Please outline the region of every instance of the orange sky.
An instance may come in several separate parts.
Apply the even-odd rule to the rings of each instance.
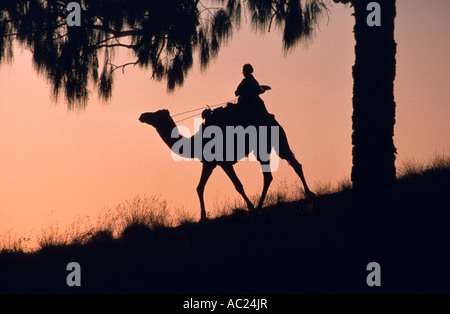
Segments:
[[[339,180],[349,177],[351,168],[351,143],[352,83],[351,70],[354,60],[353,18],[351,9],[342,5],[333,5],[329,21],[323,20],[315,38],[307,47],[299,46],[285,57],[282,52],[281,36],[276,30],[264,35],[251,33],[246,25],[219,54],[207,71],[201,73],[197,62],[182,88],[168,95],[165,84],[150,80],[151,72],[129,67],[123,73],[116,71],[112,101],[105,104],[98,101],[94,90],[86,111],[68,111],[65,102],[53,103],[50,97],[50,88],[44,77],[39,77],[32,67],[30,53],[16,48],[14,63],[0,67],[0,239],[11,234],[20,236],[34,232],[39,233],[42,227],[57,223],[64,226],[86,216],[96,218],[102,209],[114,209],[116,205],[137,195],[160,195],[173,208],[183,208],[199,216],[199,206],[195,188],[200,177],[201,163],[191,161],[173,162],[170,152],[152,127],[140,123],[137,118],[143,112],[167,108],[173,114],[208,104],[214,105],[234,98],[234,90],[242,78],[241,66],[248,61],[254,65],[256,80],[273,88],[262,96],[267,107],[285,129],[291,147],[304,167],[306,179],[313,190],[316,183],[336,185]],[[446,0],[428,2],[409,0],[397,1],[396,40],[398,44],[395,98],[397,105],[395,143],[398,150],[397,165],[408,159],[428,161],[437,153],[449,153],[450,143],[450,70],[448,58],[450,54],[450,3]],[[215,205],[239,197],[233,186],[222,170],[216,169],[206,187],[205,196],[207,210],[212,211]],[[245,161],[235,166],[248,195],[255,195],[263,186],[258,163]],[[299,183],[295,172],[282,160],[271,187],[273,191],[284,180],[290,185]],[[193,129],[193,119],[181,123]]]

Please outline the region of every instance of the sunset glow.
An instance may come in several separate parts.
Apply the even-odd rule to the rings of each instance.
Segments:
[[[254,33],[248,24],[243,24],[241,31],[234,34],[230,42],[203,73],[196,63],[183,86],[168,94],[165,82],[152,81],[150,72],[131,66],[115,73],[114,87],[111,101],[102,104],[93,90],[86,110],[70,111],[62,99],[55,103],[51,97],[51,89],[45,78],[34,70],[29,51],[16,46],[13,64],[3,64],[0,70],[0,187],[0,242],[10,235],[20,237],[40,233],[43,227],[58,224],[63,229],[83,217],[97,218],[102,210],[113,209],[120,203],[140,195],[158,195],[167,201],[170,208],[188,211],[199,217],[200,213],[196,188],[200,175],[201,163],[192,161],[174,161],[169,150],[153,128],[138,121],[140,113],[165,109],[174,114],[207,105],[211,106],[234,99],[234,90],[243,77],[241,71],[243,63],[251,63],[255,69],[254,76],[262,84],[272,86],[271,90],[262,95],[267,108],[284,128],[291,147],[304,170],[306,178],[312,190],[318,185],[337,185],[342,179],[349,179],[352,162],[351,127],[354,48],[352,8],[333,4],[328,21],[324,18],[314,39],[305,45],[300,45],[287,54],[283,52],[280,32],[275,29],[265,34]],[[398,151],[397,167],[405,160],[429,160],[437,154],[448,154],[450,147],[450,68],[448,58],[450,54],[450,3],[445,0],[426,2],[410,0],[398,1],[395,38],[397,43],[397,71],[395,83],[396,119],[394,140]],[[216,170],[206,186],[205,197],[207,211],[239,197],[231,182],[221,170]],[[262,175],[257,162],[244,161],[237,164],[235,169],[248,195],[256,195],[262,190]],[[301,187],[298,177],[285,161],[281,160],[269,191],[277,190],[282,182]],[[194,130],[193,118],[180,123]],[[128,55],[119,53],[118,60],[125,60]]]

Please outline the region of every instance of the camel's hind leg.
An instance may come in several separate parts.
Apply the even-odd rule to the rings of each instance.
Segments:
[[[246,195],[242,184],[236,174],[232,164],[223,164],[221,166],[224,171],[231,180],[233,183],[236,189],[244,199],[246,203],[249,210],[253,210],[254,208],[253,204],[251,202]]]
[[[206,212],[205,208],[203,195],[205,186],[209,178],[213,171],[216,166],[212,164],[207,163],[203,163],[202,166],[202,170],[201,177],[199,183],[197,187],[197,192],[199,197],[201,209],[201,221],[205,220],[206,218]]]
[[[312,197],[317,196],[309,188],[306,182],[302,168],[302,166],[295,157],[294,154],[290,148],[288,143],[286,134],[281,126],[279,126],[279,154],[278,152],[279,157],[286,160],[300,178],[304,188],[307,197]]]
[[[289,157],[291,158],[287,160],[289,164],[294,170],[300,178],[304,187],[305,193],[307,197],[313,197],[317,196],[312,192],[307,185],[302,168],[302,166],[297,160],[293,154]],[[282,158],[284,157],[279,156]]]
[[[264,180],[263,184],[263,188],[260,199],[256,208],[259,209],[261,208],[263,204],[269,187],[273,179],[271,172],[267,171],[263,171]],[[268,164],[266,163],[262,163],[260,160],[262,168],[263,164]]]

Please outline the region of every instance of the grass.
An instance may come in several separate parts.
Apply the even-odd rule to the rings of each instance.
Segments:
[[[63,229],[57,223],[43,228],[34,241],[38,244],[33,247],[28,243],[32,241],[30,237],[8,235],[0,247],[0,252],[29,252],[48,247],[59,247],[74,244],[84,244],[107,235],[113,238],[117,238],[133,229],[145,228],[154,229],[162,227],[173,227],[198,221],[198,217],[191,211],[175,208],[169,208],[167,202],[158,196],[149,196],[145,195],[136,197],[118,204],[114,210],[108,209],[103,210],[95,222],[90,221],[89,217],[81,218],[70,225],[68,229]],[[285,179],[268,192],[263,206],[269,207],[299,200],[305,197],[303,189],[299,188],[300,182],[290,184]],[[241,197],[233,199],[217,200],[212,204],[212,209],[208,214],[208,218],[215,218],[232,214],[237,211],[245,210],[246,206]],[[316,184],[315,187],[320,195],[342,190],[340,182],[337,188],[333,189],[330,184],[324,185]],[[259,201],[260,191],[250,197],[255,204]]]
[[[142,196],[119,204],[114,211],[106,211],[95,224],[74,225],[72,229],[64,232],[55,226],[44,231],[39,240],[40,249],[32,252],[24,252],[23,243],[10,240],[0,253],[0,293],[59,293],[64,292],[99,293],[120,292],[157,293],[361,293],[448,293],[450,254],[448,249],[450,213],[450,157],[438,156],[429,163],[409,162],[400,167],[394,196],[390,199],[377,195],[363,199],[353,194],[349,180],[343,180],[335,187],[324,185],[316,187],[319,196],[314,199],[303,199],[303,192],[285,182],[268,194],[264,210],[250,215],[239,202],[217,203],[206,223],[197,223],[191,213],[182,210],[170,211],[165,201],[157,197]],[[66,266],[71,260],[81,264],[83,285],[75,290],[65,284]],[[382,286],[375,289],[366,286],[367,264],[372,261],[379,262],[382,272]]]
[[[436,154],[433,159],[426,163],[425,162],[413,159],[404,161],[401,164],[401,165],[397,171],[397,177],[403,179],[422,175],[426,173],[444,171],[450,168],[450,157],[443,154]]]

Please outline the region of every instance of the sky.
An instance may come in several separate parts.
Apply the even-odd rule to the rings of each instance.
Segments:
[[[151,80],[151,72],[128,66],[124,72],[116,71],[112,99],[106,103],[99,100],[94,89],[86,109],[69,111],[64,100],[52,101],[50,84],[33,69],[30,52],[16,46],[13,64],[2,64],[0,71],[0,239],[38,234],[47,226],[57,225],[63,228],[85,217],[95,218],[103,211],[115,208],[119,204],[139,196],[158,196],[168,202],[169,208],[189,212],[199,219],[200,211],[196,190],[201,170],[201,163],[194,161],[174,161],[168,148],[153,128],[137,121],[141,113],[167,109],[173,114],[208,105],[214,105],[234,99],[234,91],[242,78],[242,64],[251,63],[255,69],[254,76],[260,83],[273,87],[262,96],[267,108],[284,128],[292,150],[303,167],[306,179],[312,190],[324,185],[335,185],[350,177],[351,163],[352,66],[354,62],[354,46],[352,9],[347,6],[333,4],[328,20],[323,19],[313,40],[306,45],[300,45],[287,54],[282,51],[281,33],[274,29],[268,34],[253,33],[246,23],[220,51],[217,59],[202,73],[197,61],[183,86],[168,94],[165,83]],[[448,58],[450,54],[450,3],[446,0],[420,1],[397,1],[395,36],[397,44],[397,71],[395,83],[396,120],[394,141],[398,151],[397,168],[406,160],[428,161],[438,154],[450,154],[450,68]],[[231,182],[220,169],[215,169],[205,189],[206,210],[212,213],[226,203],[240,198]],[[234,166],[248,196],[258,195],[262,187],[262,175],[257,162],[243,161]],[[281,161],[269,191],[288,188],[295,189],[301,186],[298,178],[285,161]],[[192,130],[194,126],[193,118],[180,122]]]

